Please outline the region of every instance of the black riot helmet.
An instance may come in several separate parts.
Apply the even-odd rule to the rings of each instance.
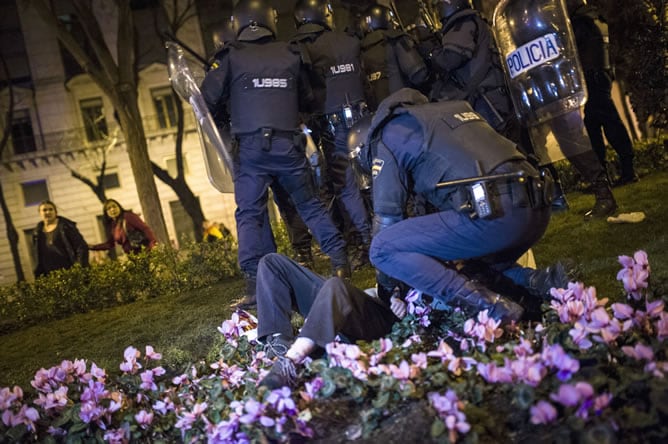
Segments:
[[[221,24],[214,29],[212,37],[213,39],[215,49],[219,50],[224,47],[224,45],[235,40],[236,40],[236,33],[234,30],[234,25],[232,19],[228,18],[229,19],[224,20]]]
[[[294,14],[295,22],[297,27],[309,23],[318,24],[323,26],[330,30],[334,29],[333,8],[328,0],[299,0],[295,7]]]
[[[360,189],[368,189],[371,185],[371,167],[373,159],[373,154],[368,139],[372,121],[373,114],[367,114],[359,119],[350,129],[347,138],[347,145],[349,152],[349,157],[354,175]]]
[[[367,34],[376,30],[385,30],[396,29],[397,25],[397,22],[391,9],[380,5],[375,5],[368,8],[362,16],[360,26],[364,34]]]
[[[235,32],[238,38],[242,32],[248,28],[252,31],[257,32],[259,27],[268,30],[275,37],[277,33],[277,13],[275,9],[269,5],[269,2],[265,0],[241,0],[233,9],[233,14],[232,19]],[[259,29],[259,35],[263,36],[268,34]],[[251,39],[243,39],[246,40],[253,40]]]
[[[435,0],[434,3],[438,11],[441,22],[444,22],[454,14],[462,10],[468,9],[472,9],[471,0]]]
[[[587,4],[586,0],[566,0],[566,2],[567,12],[569,16],[573,15],[575,11],[579,9],[581,7],[586,5]]]

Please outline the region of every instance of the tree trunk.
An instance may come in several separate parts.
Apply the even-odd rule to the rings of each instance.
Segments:
[[[5,221],[7,237],[15,269],[15,273],[18,281],[24,281],[25,277],[22,269],[18,246],[19,237],[13,223],[12,217],[6,202],[1,181],[0,183],[0,204]],[[0,142],[0,158],[7,146],[11,133],[11,124],[14,114],[14,91],[11,79],[7,84],[6,92],[8,100],[7,109],[4,117],[4,121],[0,123],[4,129]],[[5,57],[0,53],[0,64],[2,67],[3,78],[10,79],[9,70]]]
[[[182,175],[176,178],[171,177],[167,171],[161,168],[153,162],[151,163],[153,174],[174,191],[186,212],[192,220],[194,233],[196,239],[201,239],[202,235],[202,224],[204,220],[204,215],[199,200],[189,187]]]
[[[12,256],[16,277],[19,282],[25,280],[18,249],[18,243],[19,239],[18,234],[14,226],[10,211],[6,203],[4,192],[0,181],[0,203],[5,221],[7,238]]]
[[[147,144],[137,105],[135,90],[122,91],[122,96],[116,98],[121,107],[117,109],[123,133],[125,137],[126,146],[141,206],[144,213],[143,217],[145,221],[154,232],[158,240],[165,245],[170,245],[169,239],[155,182],[152,173],[151,162],[149,157]]]

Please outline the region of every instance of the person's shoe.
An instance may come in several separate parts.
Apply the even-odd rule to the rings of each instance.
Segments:
[[[633,175],[626,176],[622,176],[616,180],[613,184],[613,187],[618,187],[637,182],[639,181],[639,177],[635,174],[631,174]]]
[[[603,218],[614,214],[617,208],[617,204],[614,197],[607,178],[598,179],[592,186],[593,186],[594,195],[596,200],[593,208],[584,214],[584,220],[590,220],[596,218]]]
[[[245,294],[243,298],[232,305],[232,309],[237,309],[246,310],[250,309],[255,308],[257,304],[256,295],[256,278],[251,276],[246,276],[245,280],[246,284]]]
[[[559,262],[542,270],[535,270],[530,273],[527,289],[533,295],[547,301],[551,300],[551,288],[567,288],[568,284],[571,280],[570,274],[562,263]]]
[[[293,361],[283,356],[278,356],[268,374],[260,381],[259,386],[262,387],[266,387],[270,390],[278,389],[285,386],[292,388],[295,386],[297,374],[296,373],[296,367]]]
[[[281,357],[285,355],[293,342],[285,338],[279,333],[278,333],[271,336],[269,336],[265,339],[265,343],[263,349],[267,358],[272,359],[276,357]]]

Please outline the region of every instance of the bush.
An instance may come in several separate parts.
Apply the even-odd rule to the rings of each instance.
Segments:
[[[668,152],[666,149],[666,143],[668,143],[668,138],[664,137],[649,139],[634,143],[634,165],[636,173],[641,177],[654,171],[668,167]],[[585,183],[580,175],[566,159],[555,163],[564,192],[583,191],[589,184]],[[606,154],[607,168],[610,179],[614,180],[620,176],[620,167],[618,157],[612,148],[608,147]]]
[[[226,278],[237,276],[239,272],[236,263],[236,248],[234,239],[230,235],[220,241],[211,243],[191,243],[178,250],[163,246],[158,247],[149,252],[126,256],[122,260],[108,261],[85,268],[78,265],[66,270],[59,270],[37,279],[33,283],[23,282],[0,288],[0,333],[16,330],[44,321],[64,318],[73,314],[106,308],[139,300],[201,288]]]

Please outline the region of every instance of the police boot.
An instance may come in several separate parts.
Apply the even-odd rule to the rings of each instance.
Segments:
[[[512,321],[516,322],[520,320],[524,313],[523,307],[507,298],[487,288],[475,281],[466,280],[446,302],[450,305],[459,306],[467,316],[474,317],[481,311],[487,310],[490,317],[501,321],[502,324],[506,324]]]
[[[312,269],[314,268],[314,262],[311,250],[309,249],[307,250],[301,250],[296,252],[295,257],[295,261],[300,265],[307,268]]]
[[[603,218],[611,215],[617,210],[617,205],[611,189],[610,184],[606,176],[602,174],[592,185],[593,192],[596,200],[593,208],[584,214],[585,220],[590,220],[594,218]]]
[[[551,301],[551,288],[567,288],[568,284],[571,280],[571,274],[562,263],[559,262],[542,270],[534,270],[530,272],[526,289],[533,295],[545,301]]]
[[[332,276],[347,279],[351,277],[351,268],[349,260],[345,250],[343,250],[329,255],[330,256],[332,267]]]
[[[256,277],[249,275],[245,275],[245,294],[243,298],[234,304],[231,308],[243,310],[247,310],[253,308],[257,305],[256,294]]]
[[[362,244],[357,247],[351,259],[351,266],[353,270],[357,269],[370,264],[369,255],[369,245]]]

